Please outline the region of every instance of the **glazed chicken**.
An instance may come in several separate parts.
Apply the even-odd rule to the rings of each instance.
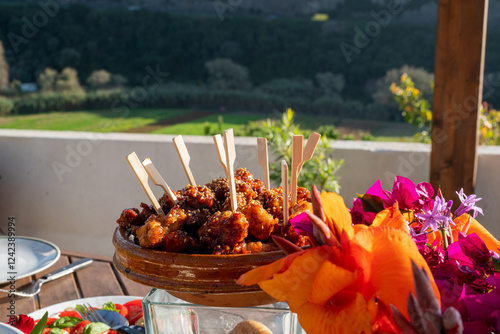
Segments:
[[[171,252],[178,252],[198,254],[242,254],[266,252],[276,250],[277,246],[273,243],[272,236],[276,235],[287,239],[299,246],[309,245],[308,238],[298,234],[290,224],[283,224],[283,192],[281,188],[266,189],[261,181],[255,178],[245,168],[235,171],[235,180],[237,199],[237,209],[233,213],[231,209],[228,180],[224,178],[218,178],[202,186],[189,185],[174,193],[179,203],[175,204],[165,194],[158,200],[165,214],[164,216],[156,214],[151,206],[141,203],[141,210],[134,208],[124,209],[117,221],[119,226],[129,230],[135,242],[144,248],[149,248]],[[290,218],[304,211],[312,211],[309,190],[298,187],[297,192],[297,203],[290,207],[289,214]]]

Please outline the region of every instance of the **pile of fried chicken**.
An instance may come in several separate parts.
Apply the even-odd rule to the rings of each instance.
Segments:
[[[268,252],[278,249],[270,236],[275,235],[286,239],[301,247],[309,244],[308,238],[298,234],[290,224],[283,224],[283,193],[281,187],[266,189],[263,183],[243,168],[235,171],[235,180],[237,196],[237,210],[231,211],[229,184],[227,178],[219,178],[203,186],[189,185],[175,193],[178,200],[176,206],[166,194],[158,200],[166,215],[157,215],[151,206],[141,203],[141,209],[131,208],[123,210],[117,222],[121,228],[129,229],[133,241],[142,247],[170,252],[200,254],[242,254]],[[297,187],[297,203],[289,206],[289,219],[304,211],[313,212],[309,192],[306,188]]]

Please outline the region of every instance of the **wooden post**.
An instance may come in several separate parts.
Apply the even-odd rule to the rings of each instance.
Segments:
[[[479,109],[482,101],[482,88],[486,34],[488,0],[439,0],[435,64],[435,82],[433,106],[432,143],[430,178],[431,183],[436,190],[439,185],[446,199],[454,199],[454,204],[458,202],[455,192],[463,188],[467,195],[473,193],[476,181]]]

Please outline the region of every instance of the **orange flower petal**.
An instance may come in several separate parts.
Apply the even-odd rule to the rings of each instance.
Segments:
[[[302,327],[308,334],[353,333],[372,333],[372,317],[367,307],[366,302],[362,295],[358,293],[350,304],[339,307],[332,306],[329,304],[323,306],[310,303],[304,304],[297,312],[299,321]]]
[[[352,221],[350,212],[346,207],[343,198],[339,195],[335,193],[327,192],[322,192],[320,196],[322,205],[326,218],[325,222],[329,227],[332,232],[337,238],[340,242],[340,237],[344,230],[351,239],[354,234],[354,229],[352,225]]]
[[[371,227],[384,226],[391,226],[395,228],[403,231],[409,233],[407,225],[406,219],[401,213],[396,202],[393,206],[386,209],[378,213],[375,217],[372,223]]]
[[[468,222],[470,217],[471,221],[470,226],[466,234],[469,235],[475,233],[484,241],[488,249],[499,253],[500,243],[486,228],[484,228],[478,221],[468,214],[464,214],[454,219],[455,226],[452,225],[452,229],[454,240],[458,240],[458,234],[462,229]]]
[[[358,261],[358,265],[365,270],[365,287],[363,294],[367,300],[374,296],[383,301],[387,305],[391,304],[397,307],[404,315],[408,317],[408,313],[406,305],[406,301],[410,291],[415,292],[411,263],[411,259],[420,267],[424,267],[430,278],[432,286],[437,299],[439,300],[440,295],[429,268],[425,260],[420,254],[416,245],[409,234],[391,227],[375,227],[361,231],[355,235],[352,245],[352,256]]]
[[[270,264],[255,268],[240,276],[238,280],[237,279],[237,284],[249,286],[250,285],[258,284],[263,281],[272,278],[275,273],[279,273],[287,269],[296,257],[304,253],[302,252],[297,252],[289,255],[281,259]]]
[[[335,294],[356,282],[360,276],[360,272],[358,270],[352,271],[335,264],[328,260],[323,263],[321,268],[316,276],[310,293],[309,300],[311,303],[323,305],[331,301]]]
[[[286,301],[289,305],[292,311],[307,302],[315,277],[323,264],[332,254],[333,247],[325,246],[312,248],[300,253],[295,253],[288,256],[289,257],[295,254],[301,254],[296,256],[286,270],[274,274],[271,279],[262,281],[259,285],[266,293],[278,300],[282,301]]]

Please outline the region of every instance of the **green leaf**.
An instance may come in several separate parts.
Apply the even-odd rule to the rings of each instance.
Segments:
[[[73,317],[65,316],[54,321],[49,327],[54,328],[66,328],[75,326],[77,324],[83,320],[75,317]]]
[[[384,210],[384,207],[383,202],[381,198],[377,196],[366,194],[362,194],[364,195],[357,194],[358,198],[361,200],[364,212],[368,212],[377,213]]]
[[[46,326],[47,321],[48,317],[48,312],[45,312],[45,313],[43,316],[31,331],[30,334],[42,334]]]
[[[117,310],[115,304],[112,302],[108,302],[103,305],[102,309],[112,311],[119,312],[119,310]]]
[[[52,328],[50,332],[50,334],[64,334],[67,333],[62,330],[63,329],[57,328]]]
[[[492,257],[492,259],[493,265],[496,270],[500,270],[500,258]]]
[[[101,322],[94,322],[96,323],[91,323],[86,325],[83,330],[83,334],[100,334],[109,329],[111,327]]]

